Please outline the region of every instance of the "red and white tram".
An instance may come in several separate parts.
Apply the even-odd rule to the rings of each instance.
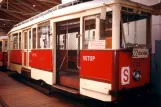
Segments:
[[[8,57],[7,52],[7,46],[8,36],[0,36],[0,66],[1,70],[5,69],[7,66],[7,62],[8,58],[6,57]]]
[[[74,94],[78,94],[103,101],[113,101],[118,100],[118,95],[128,90],[128,92],[139,89],[140,92],[142,88],[147,88],[147,86],[150,82],[150,50],[149,46],[151,45],[151,15],[154,10],[147,6],[124,0],[93,0],[95,1],[81,2],[75,1],[65,4],[61,4],[46,11],[20,23],[14,26],[8,34],[9,38],[8,65],[9,69],[17,72],[35,80],[42,80],[52,87],[67,91]]]

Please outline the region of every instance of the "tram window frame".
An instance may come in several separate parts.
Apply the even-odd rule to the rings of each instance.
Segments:
[[[37,49],[37,27],[33,28],[32,29],[32,49]]]
[[[8,50],[8,44],[6,39],[4,42],[4,52],[7,52]]]
[[[18,33],[14,33],[13,35],[12,33],[12,49],[15,50],[19,49],[18,47],[19,43],[18,45],[18,38],[19,40],[18,35],[19,37]]]
[[[2,45],[3,47],[3,41],[0,41],[0,51],[1,53],[3,49]]]
[[[23,41],[24,39],[23,43],[23,47],[24,49],[28,49],[28,31],[26,31],[24,32]]]
[[[136,45],[143,46],[151,46],[151,40],[150,29],[149,31],[150,27],[150,15],[146,14],[148,15],[138,14],[137,12],[135,13],[131,13],[123,10],[122,9],[121,14],[122,20],[121,18],[122,23],[121,27],[121,31],[124,31],[122,32],[121,33],[121,37],[119,38],[122,38],[121,41],[120,46],[121,48],[125,48],[125,44],[126,46],[127,47],[135,47]],[[131,29],[133,28],[135,33],[134,34],[130,33],[130,29]],[[141,27],[140,29],[138,26],[140,24],[145,26],[145,28]],[[134,39],[130,41],[129,38],[134,38]],[[139,30],[141,31],[141,35],[139,35]],[[126,24],[128,27],[125,29]],[[127,28],[128,30],[126,33]],[[123,39],[124,36],[125,39]],[[126,40],[126,45],[125,43]],[[144,40],[143,38],[144,36]],[[132,43],[133,42],[135,43]]]
[[[47,22],[44,22],[38,25],[37,30],[37,40],[36,38],[37,42],[37,49],[51,49],[52,41],[51,36],[53,36],[49,33],[51,33],[50,28],[51,28],[50,23],[50,21],[45,21]]]
[[[28,46],[29,51],[32,47],[32,37],[31,30],[29,30],[28,33],[28,40],[29,38],[28,45]]]
[[[21,46],[22,42],[22,34],[23,33],[19,32],[19,38],[18,36],[19,41],[18,39],[19,44],[18,42],[19,46],[19,49],[22,49],[22,44]]]
[[[83,32],[84,36],[83,34],[83,49],[102,49],[100,50],[105,49],[112,49],[112,11],[108,11],[107,13],[106,11],[106,18],[107,19],[103,20],[100,18],[100,14],[93,15],[89,16],[85,16],[83,19],[83,30],[84,28]],[[85,31],[86,27],[85,29],[86,25],[86,22],[84,21],[88,20],[92,20],[90,19],[95,19],[95,31],[93,33],[89,32],[91,33],[88,33],[93,35],[92,39],[90,38],[89,37],[87,41],[87,38],[85,37],[86,35]],[[96,46],[89,47],[91,46],[89,45],[95,42],[96,44],[96,42],[100,42],[105,44],[100,48]]]
[[[96,16],[88,16],[84,18],[84,29],[83,33],[84,31],[83,35],[84,33],[83,40],[83,47],[84,49],[88,49],[89,41],[95,40],[95,38],[96,32],[95,34],[96,30]],[[88,25],[87,26],[90,28],[87,28],[87,34],[88,34],[86,38],[86,21],[87,23],[88,21]],[[90,27],[91,25],[92,27],[93,28]],[[93,30],[92,31],[92,32],[89,31]],[[91,35],[92,33],[92,37]]]

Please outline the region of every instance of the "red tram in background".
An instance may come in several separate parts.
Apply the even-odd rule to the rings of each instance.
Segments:
[[[129,1],[119,0],[92,0],[94,1],[83,2],[75,1],[64,4],[61,4],[35,16],[20,23],[14,26],[8,34],[8,68],[13,71],[15,71],[29,78],[36,80],[41,80],[52,87],[69,92],[69,93],[78,94],[103,101],[108,102],[116,101],[123,93],[130,92],[138,92],[148,90],[148,86],[150,82],[150,56],[151,52],[149,47],[151,46],[151,17],[154,10],[150,7]]]
[[[7,57],[8,57],[7,53],[7,49],[8,45],[7,47],[8,36],[0,36],[0,67],[2,70],[7,67],[7,63],[8,59]]]

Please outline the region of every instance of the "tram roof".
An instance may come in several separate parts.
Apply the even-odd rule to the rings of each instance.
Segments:
[[[102,6],[104,5],[102,4],[111,5],[117,2],[122,3],[128,5],[132,5],[137,7],[137,6],[141,8],[144,8],[144,10],[149,10],[147,11],[153,12],[154,10],[150,7],[137,3],[131,1],[125,0],[120,1],[118,0],[97,0],[86,2],[79,2],[79,0],[75,0],[75,1],[63,4],[58,5],[43,12],[37,15],[32,17],[17,24],[10,30],[8,34],[14,31],[19,30],[20,30],[25,27],[31,26],[39,22],[44,21],[48,19],[51,19],[52,18],[61,16],[74,13],[87,10],[90,9]],[[68,5],[72,5],[73,6],[68,6]],[[76,5],[73,5],[74,4]]]

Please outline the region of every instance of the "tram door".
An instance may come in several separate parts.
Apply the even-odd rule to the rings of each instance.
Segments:
[[[23,32],[23,45],[22,58],[22,67],[29,69],[30,69],[29,61],[29,57],[31,50],[31,30],[27,30]]]
[[[57,83],[58,83],[65,86],[73,88],[79,89],[79,70],[77,66],[78,66],[79,62],[79,46],[80,40],[79,36],[80,28],[80,19],[73,19],[75,20],[70,20],[57,23],[56,24],[57,45],[56,61],[57,67]]]

